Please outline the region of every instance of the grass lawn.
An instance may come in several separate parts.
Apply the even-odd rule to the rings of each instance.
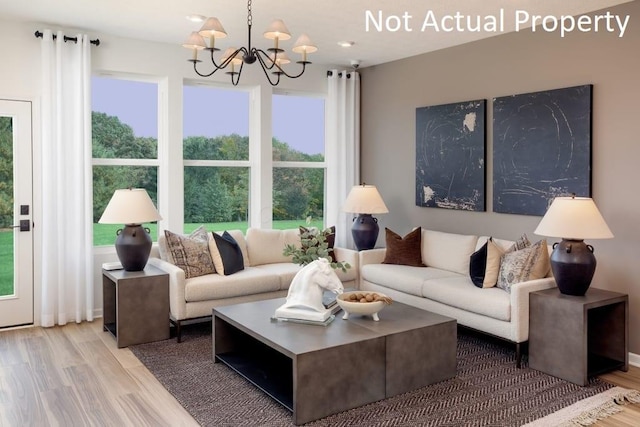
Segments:
[[[13,294],[13,285],[14,281],[13,270],[14,257],[13,252],[13,229],[7,230],[0,230],[0,296],[3,296]]]
[[[8,295],[13,293],[13,284],[14,280],[13,269],[13,230],[0,230],[0,296]],[[121,225],[101,224],[94,224],[93,230],[94,234],[94,246],[106,246],[115,244],[117,230],[123,227]],[[305,220],[292,220],[288,221],[273,221],[273,229],[287,229],[296,228],[301,225],[312,227],[323,228],[322,221],[313,221],[308,225]],[[212,231],[219,231],[239,229],[245,232],[248,226],[246,222],[228,222],[224,223],[214,223],[204,224],[207,230]],[[157,241],[157,224],[149,224],[145,226],[150,229],[151,234],[153,241]],[[192,224],[185,224],[183,233],[189,233],[202,224],[197,223]]]

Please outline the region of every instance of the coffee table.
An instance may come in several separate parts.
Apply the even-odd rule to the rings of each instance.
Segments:
[[[298,425],[406,392],[453,377],[456,372],[456,320],[396,302],[379,312],[380,321],[376,322],[369,317],[352,316],[347,320],[342,319],[342,312],[338,312],[334,321],[326,326],[311,325],[270,320],[276,309],[284,303],[285,299],[275,299],[213,308],[212,342],[214,362],[225,363],[292,412],[294,423]]]

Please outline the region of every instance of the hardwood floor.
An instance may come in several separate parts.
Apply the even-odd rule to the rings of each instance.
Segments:
[[[70,324],[63,327],[47,328],[31,328],[0,332],[0,426],[198,426],[195,421],[128,349],[118,349],[112,335],[102,331],[101,319],[90,323]],[[596,426],[640,426],[640,405],[625,405],[622,412],[599,422]],[[631,367],[628,373],[617,371],[600,377],[605,380],[622,387],[640,390],[640,368]]]

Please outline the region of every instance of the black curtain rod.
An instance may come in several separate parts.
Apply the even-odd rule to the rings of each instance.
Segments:
[[[331,76],[333,75],[333,71],[329,70],[327,72],[327,76]],[[351,77],[351,73],[347,73],[346,76],[349,79]],[[343,72],[339,72],[338,75],[338,77],[342,77]]]
[[[72,41],[77,44],[77,37],[72,37],[64,36],[64,42]],[[96,40],[90,40],[90,44],[92,44],[98,46],[100,45],[100,40],[98,39],[94,39]],[[41,38],[43,37],[43,33],[39,31],[35,31],[35,37],[37,38]],[[56,40],[57,36],[56,34],[52,34],[53,38],[53,40]]]

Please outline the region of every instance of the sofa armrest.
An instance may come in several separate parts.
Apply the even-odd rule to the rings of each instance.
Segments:
[[[170,263],[159,258],[150,257],[148,263],[168,273],[169,275],[169,291],[170,311],[171,317],[175,320],[181,320],[186,318],[186,309],[185,288],[186,284],[184,271],[180,268]]]
[[[375,248],[377,249],[363,250],[359,252],[359,267],[361,268],[367,264],[381,264],[384,260],[386,252],[386,248]]]
[[[513,330],[511,335],[515,337],[515,342],[523,342],[528,340],[529,336],[529,296],[531,292],[557,287],[554,277],[547,277],[540,279],[532,280],[515,284],[511,288],[511,322]]]
[[[354,250],[346,248],[338,247],[334,247],[333,252],[337,261],[342,262],[348,263],[350,266],[346,273],[339,269],[336,269],[336,272],[339,278],[344,282],[354,281],[355,283],[359,283],[359,259],[358,252]]]

